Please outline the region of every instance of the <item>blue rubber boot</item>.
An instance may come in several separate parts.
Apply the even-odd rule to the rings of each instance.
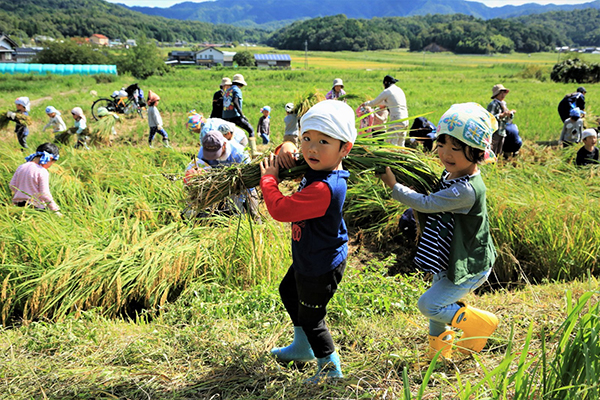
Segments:
[[[271,349],[271,354],[281,361],[288,362],[290,361],[307,362],[315,360],[315,357],[306,335],[301,326],[294,326],[294,338],[292,344],[286,347],[278,347]]]
[[[318,369],[317,374],[310,378],[305,381],[305,383],[312,384],[318,384],[330,379],[343,378],[343,374],[341,370],[341,362],[338,354],[335,352],[325,357],[317,359],[318,365]]]

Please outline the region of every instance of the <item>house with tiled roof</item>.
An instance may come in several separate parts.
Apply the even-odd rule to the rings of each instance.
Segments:
[[[16,42],[15,42],[9,37],[3,33],[0,33],[0,62],[15,62],[13,55],[14,51],[18,46]]]
[[[93,44],[107,46],[109,45],[109,38],[104,35],[100,34],[93,34],[89,39]]]

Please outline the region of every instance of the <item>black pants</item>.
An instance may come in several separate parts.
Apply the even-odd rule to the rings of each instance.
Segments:
[[[236,117],[222,118],[229,122],[231,122],[243,129],[248,133],[249,137],[253,137],[255,136],[253,128],[250,124],[246,118],[243,118],[239,116]]]
[[[322,358],[331,354],[335,351],[335,346],[324,319],[326,315],[326,306],[335,293],[345,271],[346,260],[335,269],[325,274],[315,277],[308,276],[297,273],[292,264],[279,286],[279,290],[282,301],[292,321],[294,326],[301,326],[306,334],[316,358]]]
[[[22,148],[28,148],[27,141],[27,137],[29,132],[27,132],[25,126],[22,126],[22,129],[18,129],[15,131],[17,136],[18,141]]]

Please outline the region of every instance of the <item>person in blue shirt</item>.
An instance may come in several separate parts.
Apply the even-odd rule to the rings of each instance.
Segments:
[[[253,156],[257,154],[255,133],[252,126],[243,113],[243,98],[241,88],[247,85],[247,84],[242,74],[234,74],[232,81],[232,85],[225,94],[223,100],[223,113],[222,118],[242,128],[248,133],[251,155]]]

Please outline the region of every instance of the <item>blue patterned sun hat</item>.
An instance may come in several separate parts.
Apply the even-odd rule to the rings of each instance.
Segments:
[[[449,135],[474,148],[489,151],[492,143],[492,135],[498,128],[498,123],[495,117],[479,104],[472,102],[452,105],[442,116],[438,124],[436,138],[443,134]]]

